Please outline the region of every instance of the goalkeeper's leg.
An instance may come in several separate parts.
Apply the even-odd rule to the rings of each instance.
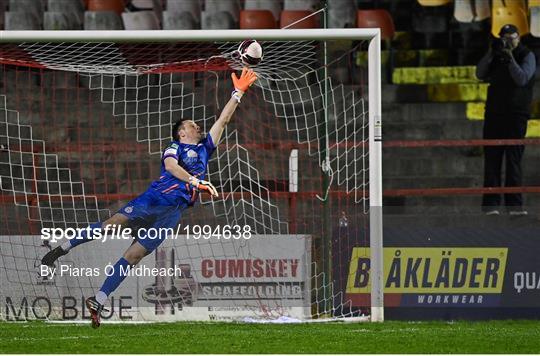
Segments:
[[[111,275],[106,278],[102,286],[95,296],[87,299],[86,303],[91,313],[92,325],[96,329],[100,324],[100,313],[110,294],[116,290],[126,277],[128,272],[131,267],[136,265],[147,255],[154,251],[167,237],[159,233],[157,238],[147,238],[146,234],[138,235],[138,239],[127,249],[122,258],[118,260],[111,271]],[[187,207],[187,204],[174,207],[155,207],[155,211],[158,218],[151,224],[151,228],[164,229],[163,231],[176,227],[181,215],[181,211]]]

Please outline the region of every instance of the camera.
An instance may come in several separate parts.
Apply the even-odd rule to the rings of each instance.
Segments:
[[[505,49],[512,49],[511,39],[501,38],[495,38],[492,43],[492,48],[495,53],[500,52],[501,52]]]
[[[510,59],[507,54],[503,51],[508,50],[512,50],[512,46],[511,39],[503,38],[495,38],[492,43],[491,47],[494,53],[495,57],[497,57],[501,62],[506,63],[510,60]]]

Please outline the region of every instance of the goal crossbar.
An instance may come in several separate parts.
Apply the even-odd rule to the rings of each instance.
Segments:
[[[246,30],[162,30],[158,31],[146,30],[139,31],[0,31],[0,43],[27,42],[124,42],[160,42],[189,41],[208,42],[224,40],[231,41],[241,41],[246,39]],[[248,37],[260,40],[279,40],[283,41],[298,40],[366,40],[375,39],[380,34],[380,29],[293,29],[249,30]]]

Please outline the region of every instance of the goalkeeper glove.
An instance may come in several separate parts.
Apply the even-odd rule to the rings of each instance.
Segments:
[[[233,93],[233,97],[239,102],[241,97],[258,78],[255,72],[251,69],[244,67],[239,79],[234,72],[231,75],[232,79],[235,90]]]
[[[203,180],[200,180],[194,177],[190,177],[189,180],[189,184],[196,188],[196,189],[200,191],[204,191],[210,194],[214,197],[218,197],[218,193],[216,188],[215,188],[211,182]]]

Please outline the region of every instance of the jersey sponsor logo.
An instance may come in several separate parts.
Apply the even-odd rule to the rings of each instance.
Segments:
[[[131,206],[129,206],[124,209],[127,214],[128,212],[128,214],[133,212],[133,207]]]

